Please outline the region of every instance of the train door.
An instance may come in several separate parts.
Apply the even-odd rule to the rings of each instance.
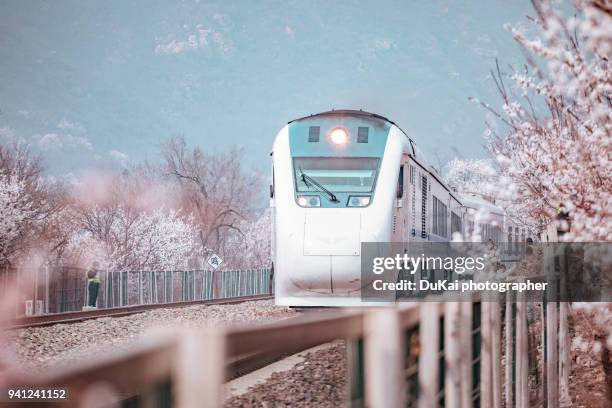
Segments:
[[[414,221],[413,223],[414,213],[414,166],[410,163],[410,154],[404,154],[402,158],[403,180],[403,193],[401,199],[401,203],[402,205],[400,211],[402,215],[402,223],[401,240],[404,244],[404,250],[407,251],[407,244],[411,239],[413,235]]]
[[[404,159],[402,159],[398,173],[396,189],[395,203],[393,212],[392,239],[393,242],[405,242],[405,234],[407,218],[405,213],[406,207],[404,203],[405,202],[406,188],[406,172]]]

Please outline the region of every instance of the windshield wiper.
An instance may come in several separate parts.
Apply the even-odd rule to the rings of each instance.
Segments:
[[[307,185],[307,186],[311,184],[320,191],[325,193],[330,196],[330,201],[335,202],[339,202],[335,194],[323,186],[310,176],[304,173],[302,169],[300,167],[300,173],[302,181]]]

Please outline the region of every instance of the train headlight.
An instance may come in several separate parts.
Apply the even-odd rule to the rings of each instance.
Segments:
[[[364,207],[368,205],[369,205],[371,199],[370,196],[350,196],[348,200],[348,207]]]
[[[337,145],[341,145],[346,144],[348,140],[348,136],[346,130],[345,130],[341,128],[337,128],[332,130],[330,137],[333,143]]]
[[[306,195],[304,196],[298,196],[298,204],[302,207],[320,207],[321,204],[319,196]]]

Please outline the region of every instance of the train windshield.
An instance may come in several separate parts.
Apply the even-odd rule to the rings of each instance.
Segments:
[[[313,179],[324,188],[333,192],[370,192],[374,189],[380,158],[368,158],[348,157],[344,158],[326,157],[296,157],[294,160],[294,170],[297,192],[317,191],[315,187],[308,179]]]

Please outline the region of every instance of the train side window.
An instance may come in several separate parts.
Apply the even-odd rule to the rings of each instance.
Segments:
[[[426,228],[427,224],[426,222],[427,218],[427,201],[428,185],[427,178],[424,174],[421,177],[421,186],[422,190],[421,195],[422,206],[421,211],[421,238],[426,239],[427,237],[427,232]]]
[[[404,167],[402,164],[400,167],[398,179],[397,188],[397,198],[400,199],[403,197],[404,189]]]
[[[462,222],[460,217],[456,213],[451,211],[451,235],[457,232],[462,234]]]
[[[440,201],[436,196],[432,196],[432,200],[433,206],[432,210],[433,216],[432,232],[437,235],[442,237],[447,238],[447,206]]]

